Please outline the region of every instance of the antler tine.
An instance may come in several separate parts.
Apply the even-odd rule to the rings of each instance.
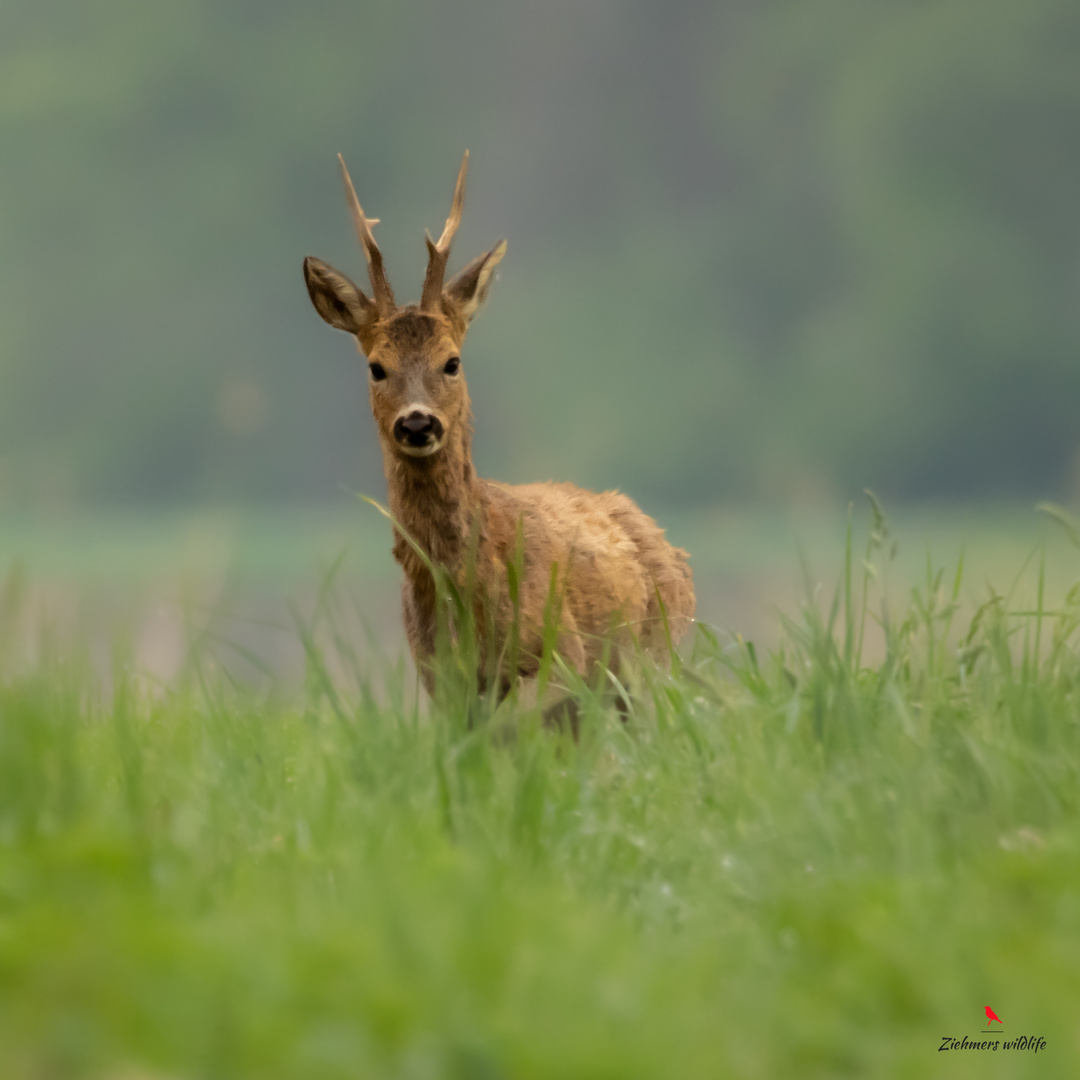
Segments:
[[[454,236],[460,224],[463,208],[465,189],[469,158],[469,152],[466,148],[464,153],[458,176],[456,181],[450,214],[446,221],[443,232],[436,246],[439,251],[448,252]]]
[[[382,256],[373,235],[371,227],[380,220],[367,218],[362,209],[343,158],[339,152],[338,157],[342,175],[346,199],[357,235],[364,252],[368,267],[375,302],[381,317],[387,317],[395,308],[393,292],[386,277]]]
[[[460,224],[463,210],[466,177],[468,169],[469,151],[465,149],[455,187],[450,214],[446,221],[443,231],[438,241],[433,243],[429,235],[425,235],[429,256],[428,266],[425,278],[421,301],[421,309],[432,310],[437,307],[441,295],[446,266],[453,238]]]

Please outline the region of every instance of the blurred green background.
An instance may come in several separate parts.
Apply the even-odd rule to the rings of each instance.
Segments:
[[[1017,1034],[1047,1035],[1046,1056],[949,1059],[948,1075],[1076,1075],[1080,955],[1077,547],[1036,501],[1080,502],[1080,5],[1074,0],[729,0],[725,3],[264,0],[8,0],[0,5],[0,1080],[145,1080],[263,1076],[928,1076],[943,1033],[970,1034],[990,1001]],[[405,650],[389,526],[351,493],[385,491],[361,358],[310,309],[300,268],[311,253],[364,280],[334,160],[344,153],[402,299],[420,294],[424,228],[441,229],[463,148],[473,153],[455,267],[506,235],[500,279],[465,348],[480,474],[508,481],[559,479],[629,491],[692,555],[699,615],[720,633],[669,675],[643,667],[640,718],[614,719],[574,747],[524,728],[504,746],[465,729],[459,703],[424,705]],[[889,524],[858,505],[863,487],[882,496]]]
[[[301,283],[301,257],[313,252],[362,279],[362,259],[349,230],[333,155],[344,152],[401,297],[417,297],[424,264],[422,229],[442,226],[462,149],[471,148],[472,168],[457,265],[505,234],[510,254],[465,356],[477,417],[476,457],[481,473],[512,481],[553,478],[625,489],[652,509],[762,499],[836,506],[869,485],[892,500],[1072,498],[1080,469],[1076,403],[1080,398],[1080,6],[1069,0],[942,0],[934,4],[835,0],[730,0],[726,3],[341,2],[65,0],[47,5],[8,0],[0,27],[0,512],[127,506],[341,501],[343,489],[384,490],[362,370],[351,343],[316,319]]]

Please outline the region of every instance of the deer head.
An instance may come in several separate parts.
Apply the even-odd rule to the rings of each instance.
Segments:
[[[507,250],[505,240],[471,262],[447,284],[443,283],[452,241],[461,220],[468,160],[466,150],[457,180],[450,215],[437,243],[427,236],[428,262],[420,303],[397,307],[372,230],[378,220],[365,217],[343,160],[339,154],[346,199],[368,266],[372,299],[345,275],[311,255],[304,260],[304,276],[311,301],[319,315],[332,326],[353,335],[368,361],[370,399],[382,443],[388,452],[412,458],[433,456],[468,425],[468,397],[459,357],[468,327],[486,298],[495,268]]]

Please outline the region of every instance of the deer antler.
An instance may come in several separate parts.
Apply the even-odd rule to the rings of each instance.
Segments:
[[[361,207],[342,155],[338,154],[342,175],[346,199],[357,235],[365,254],[375,302],[380,318],[385,318],[395,311],[395,302],[392,289],[386,277],[382,256],[370,228],[380,220],[367,218]]]
[[[455,187],[450,214],[446,221],[444,229],[438,241],[433,243],[429,234],[425,233],[429,259],[422,292],[421,305],[422,310],[430,311],[436,309],[441,297],[446,266],[452,241],[461,221],[469,154],[467,149],[464,154]]]

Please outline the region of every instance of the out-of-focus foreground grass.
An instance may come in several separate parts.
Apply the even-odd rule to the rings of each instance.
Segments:
[[[839,589],[793,609],[773,652],[701,631],[672,672],[640,663],[631,673],[633,708],[625,721],[601,698],[586,693],[581,741],[541,729],[525,707],[487,723],[487,703],[474,701],[470,720],[452,695],[423,705],[404,662],[370,674],[340,630],[342,595],[332,587],[296,622],[307,664],[301,688],[245,687],[196,642],[167,686],[144,679],[119,650],[108,673],[69,645],[8,666],[0,686],[0,1077],[478,1077],[1075,1076],[1080,1059],[1080,592],[1051,589],[1037,559],[1023,584],[987,595],[974,614],[958,609],[963,573],[930,571],[904,601],[879,595],[891,538],[877,519],[866,554],[838,547]],[[984,1028],[987,1004],[1005,1021],[1003,1041],[1033,1034],[1047,1041],[1042,1050],[939,1051],[942,1036],[971,1037]],[[868,660],[864,642],[877,624],[883,653]]]

